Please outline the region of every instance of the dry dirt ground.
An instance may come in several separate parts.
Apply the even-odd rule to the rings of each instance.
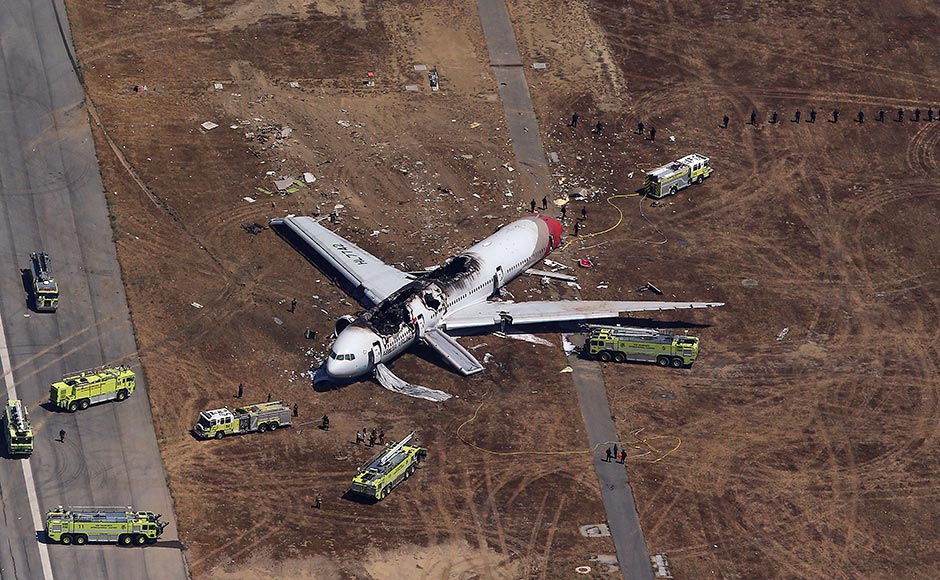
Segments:
[[[357,308],[269,229],[253,236],[242,227],[290,212],[314,214],[343,206],[336,230],[391,262],[410,269],[430,265],[520,214],[533,192],[503,165],[513,161],[474,2],[321,0],[116,1],[107,3],[69,1],[69,15],[90,98],[102,122],[96,136],[156,427],[194,578],[569,578],[577,565],[591,564],[598,578],[612,575],[590,558],[614,552],[610,539],[583,538],[577,527],[605,519],[587,454],[532,455],[532,451],[584,450],[586,439],[557,334],[552,348],[482,336],[463,341],[494,358],[481,377],[461,380],[420,357],[406,355],[393,366],[398,375],[459,395],[442,406],[398,397],[368,382],[318,394],[302,373],[323,354],[334,319]],[[936,527],[940,398],[937,393],[938,255],[931,240],[939,222],[940,122],[926,123],[927,108],[937,109],[940,13],[930,2],[728,2],[528,0],[509,3],[524,61],[549,63],[547,70],[526,69],[546,147],[558,153],[556,197],[583,195],[589,235],[622,221],[614,231],[575,242],[553,259],[593,258],[597,268],[580,272],[583,291],[529,279],[512,283],[516,299],[646,297],[634,290],[648,280],[679,299],[726,301],[720,311],[655,318],[702,324],[703,356],[691,370],[673,372],[640,365],[609,366],[604,373],[623,440],[650,437],[653,445],[682,440],[679,449],[655,464],[649,454],[628,464],[650,552],[667,552],[676,578],[932,578],[940,565]],[[432,456],[425,468],[381,504],[369,506],[341,499],[356,468],[371,453],[351,443],[355,430],[374,425],[398,438],[414,428]],[[237,383],[246,384],[246,400],[282,399],[299,403],[301,417],[292,431],[197,443],[186,433],[201,409],[230,405]],[[642,171],[695,150],[710,156],[717,173],[703,185],[681,192],[659,207],[630,194],[642,184]],[[288,196],[270,195],[275,176],[312,172],[317,182]],[[415,64],[439,65],[444,89],[433,94]],[[455,433],[483,402],[479,415],[461,434],[496,455],[467,447]],[[632,132],[639,120],[659,130],[653,143]],[[816,108],[817,123],[791,123],[794,113]],[[329,433],[313,427],[323,412],[333,421]],[[564,126],[573,111],[583,118],[577,130]],[[758,125],[744,124],[756,109]],[[310,508],[319,493],[324,509]],[[362,84],[374,70],[375,87]]]

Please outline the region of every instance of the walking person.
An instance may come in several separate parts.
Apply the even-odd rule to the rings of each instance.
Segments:
[[[374,431],[373,429],[373,431],[370,435],[369,440],[369,447],[374,447],[376,439],[376,435]]]
[[[612,452],[611,448],[608,447],[606,450],[606,462],[611,462]]]
[[[579,236],[579,232],[581,227],[581,223],[579,222],[575,222],[574,227],[574,236]]]
[[[271,402],[272,396],[273,395],[269,392],[267,396],[267,402]]]
[[[576,128],[578,123],[579,117],[578,113],[575,112],[572,116],[571,121],[569,124],[570,127],[575,128]]]
[[[60,429],[59,432],[59,437],[58,441],[61,443],[64,443],[66,432],[64,429]]]
[[[322,504],[321,500],[321,496],[318,494],[316,497],[314,505],[315,509],[321,509]]]
[[[328,415],[325,414],[322,418],[321,423],[321,429],[325,431],[329,431],[330,421]]]
[[[562,205],[564,206],[561,206],[562,219],[565,219],[566,217],[567,209],[567,205]]]
[[[649,140],[651,141],[655,141],[656,130],[654,127],[650,127],[649,134]]]
[[[290,307],[290,313],[294,313],[296,308],[297,302],[296,298],[292,298],[291,300]]]
[[[724,115],[722,121],[721,129],[727,129],[729,124],[730,119],[728,115]]]

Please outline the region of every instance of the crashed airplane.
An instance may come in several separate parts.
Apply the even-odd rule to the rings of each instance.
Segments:
[[[460,374],[471,375],[483,370],[482,364],[445,331],[484,327],[611,318],[634,312],[718,307],[723,303],[630,301],[585,301],[575,300],[515,302],[489,300],[498,295],[500,288],[539,262],[560,245],[563,229],[558,221],[550,217],[531,216],[512,222],[460,254],[449,258],[439,267],[425,273],[405,273],[389,265],[323,226],[312,217],[290,216],[271,220],[270,225],[275,231],[328,275],[339,274],[339,280],[367,310],[355,317],[347,315],[337,319],[335,327],[336,338],[327,360],[316,373],[315,382],[343,381],[373,375],[385,388],[427,400],[444,401],[451,395],[407,382],[393,375],[385,365],[420,341],[434,350]]]

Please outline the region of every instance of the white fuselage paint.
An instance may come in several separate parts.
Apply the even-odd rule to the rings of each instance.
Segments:
[[[333,378],[352,378],[371,372],[377,362],[390,362],[410,347],[430,329],[437,328],[450,314],[485,301],[499,289],[545,257],[560,242],[561,226],[551,218],[530,217],[513,222],[460,254],[448,259],[442,266],[395,292],[338,334],[326,365],[326,373]]]

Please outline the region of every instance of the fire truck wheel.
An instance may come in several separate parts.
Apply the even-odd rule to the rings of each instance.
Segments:
[[[73,401],[68,404],[68,409],[70,412],[74,412],[78,410],[78,403],[75,401]]]
[[[699,175],[696,180],[697,185],[698,184],[700,184],[703,182],[704,178],[702,175]]]
[[[674,368],[681,368],[684,366],[682,358],[676,357],[671,360],[671,366]]]
[[[669,191],[670,191],[670,195],[672,195],[676,194],[678,190],[677,186],[672,186]]]
[[[59,540],[61,544],[68,545],[72,544],[73,539],[71,535],[72,534],[62,534]]]
[[[620,352],[614,353],[613,360],[618,363],[622,363],[625,362],[626,358],[624,354]]]
[[[74,539],[76,545],[85,545],[87,542],[87,536],[83,534],[77,534]]]
[[[126,399],[128,395],[126,390],[122,389],[117,392],[117,393],[116,397],[118,401],[122,401]]]
[[[657,364],[662,367],[666,367],[669,366],[670,361],[668,357],[664,356],[660,356],[658,357],[657,358]]]
[[[611,354],[607,351],[600,351],[599,356],[600,360],[604,362],[609,362],[611,359]]]
[[[221,439],[222,439],[224,435],[223,431],[220,430],[215,433],[215,438],[220,440]]]
[[[87,409],[90,405],[90,401],[87,399],[82,399],[79,403],[79,408],[83,410]]]
[[[263,433],[267,431],[268,429],[268,425],[265,423],[263,423],[259,425],[258,430],[261,433]]]
[[[133,539],[135,544],[139,546],[143,545],[145,544],[147,539],[146,536],[142,535],[135,535]]]
[[[278,425],[276,422],[272,422],[271,424],[270,422],[269,428],[271,431],[275,431],[278,427]]]
[[[385,489],[383,488],[379,488],[376,494],[376,498],[377,500],[381,500],[385,495]]]
[[[132,541],[131,536],[127,534],[123,534],[119,536],[118,543],[123,546],[127,546],[131,545]]]

